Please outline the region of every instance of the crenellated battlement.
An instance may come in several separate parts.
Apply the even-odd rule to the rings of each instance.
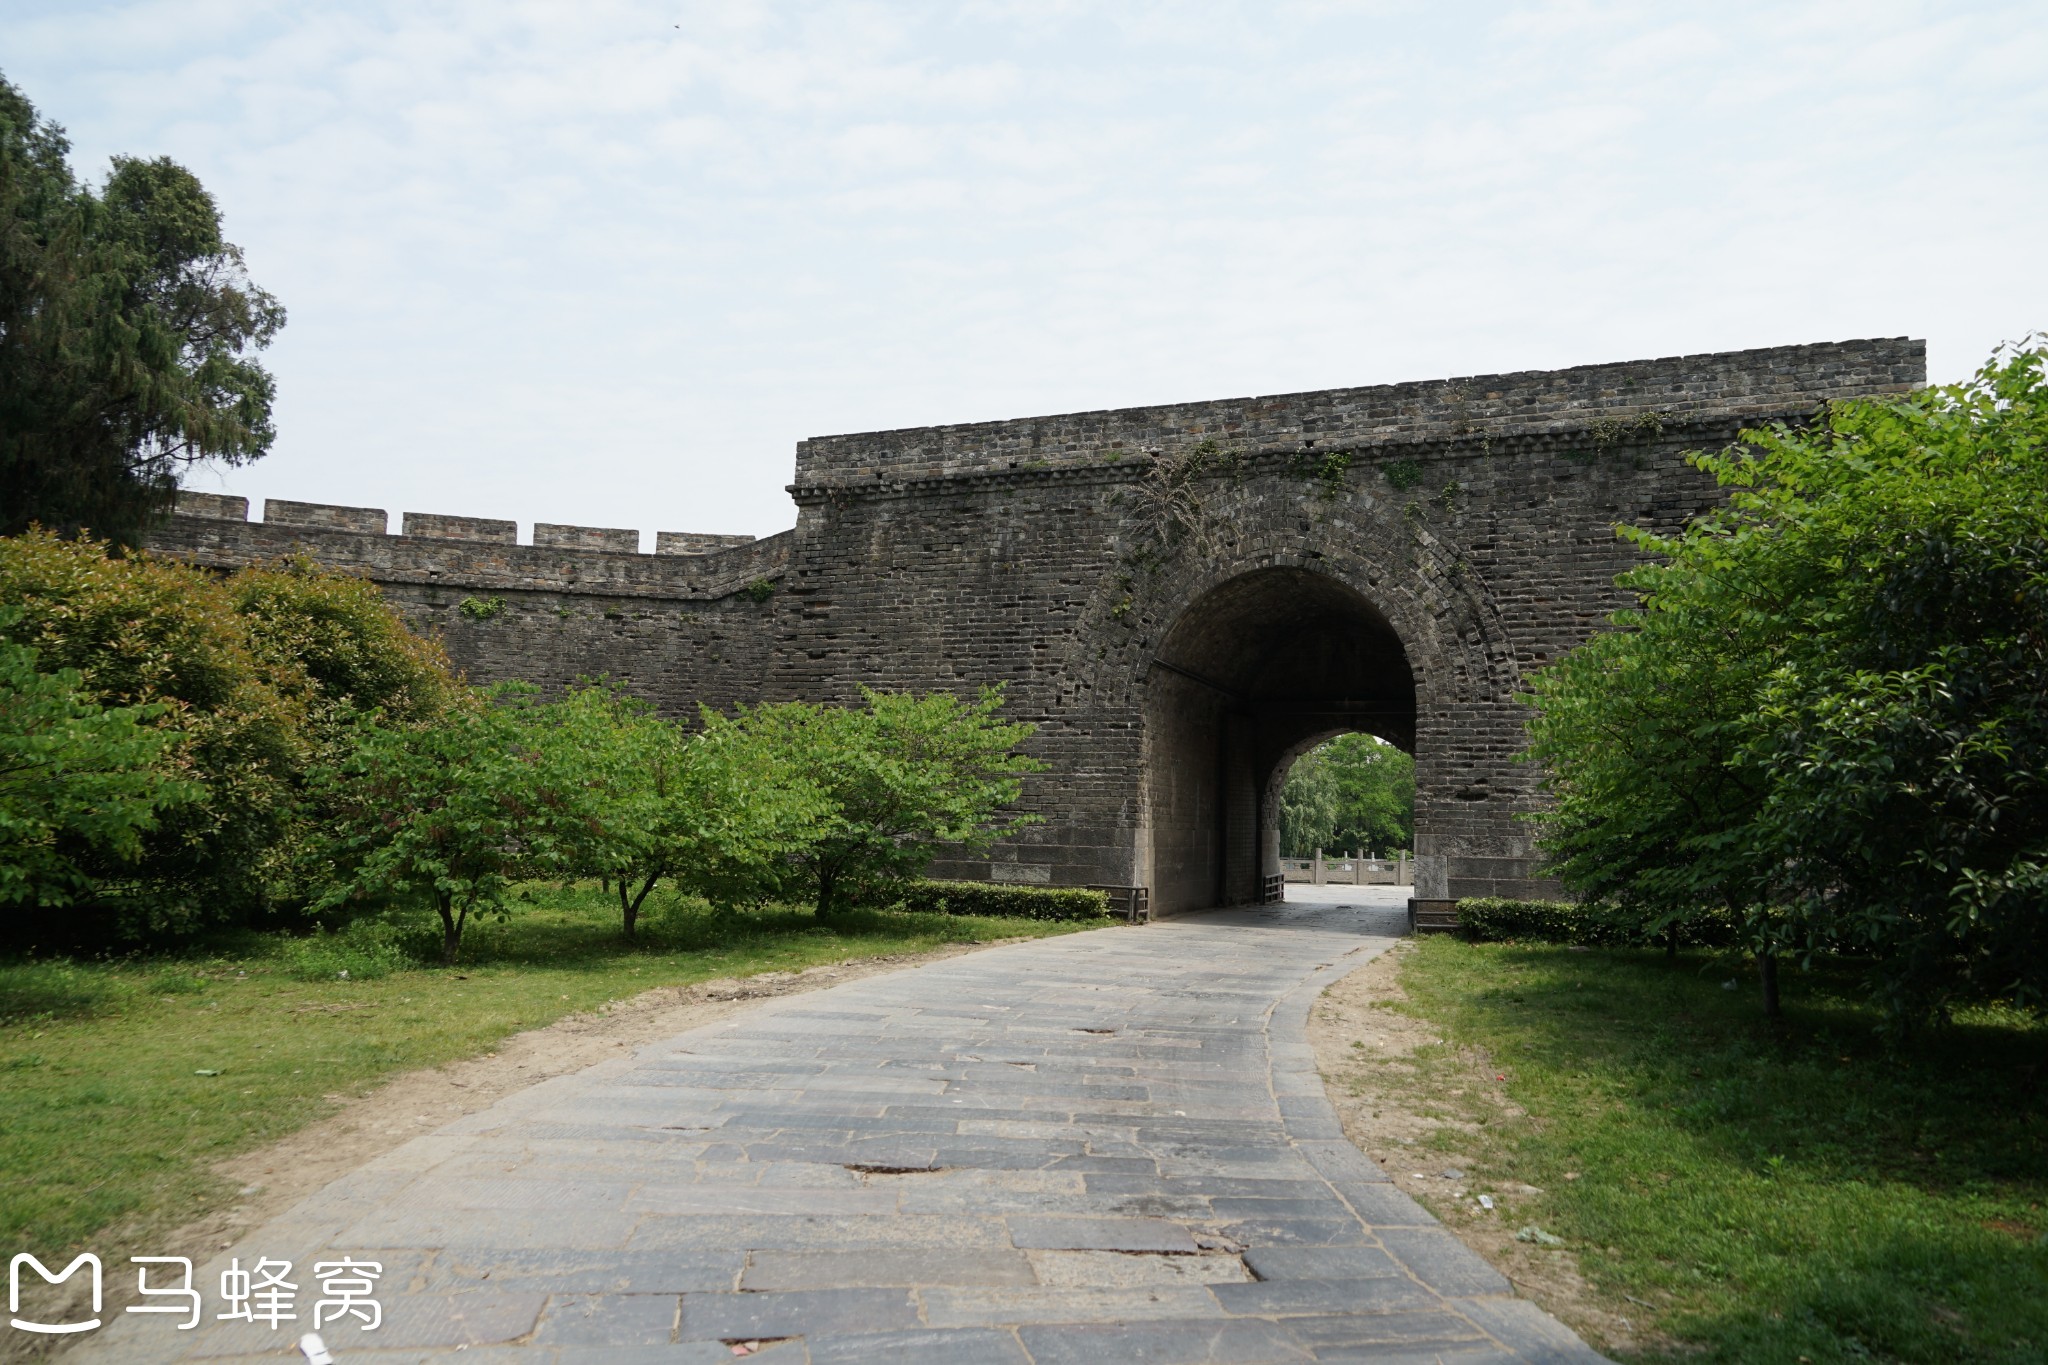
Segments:
[[[151,549],[194,562],[223,568],[305,553],[327,566],[389,583],[448,584],[483,590],[555,591],[602,595],[707,598],[726,596],[782,574],[788,565],[790,532],[769,537],[683,532],[657,532],[655,554],[640,553],[638,530],[536,523],[532,545],[519,545],[515,521],[405,512],[398,535],[389,534],[390,515],[382,509],[268,499],[261,522],[249,522],[246,497],[181,491],[173,516],[150,537]]]
[[[388,535],[389,513],[381,509],[269,499],[264,503],[264,525],[344,531],[370,535]],[[410,512],[403,514],[401,536],[517,545],[516,521]],[[585,527],[564,524],[534,523],[534,548],[571,549],[638,555],[640,531],[630,529]],[[202,519],[248,522],[249,504],[247,497],[188,491],[178,493],[175,515]],[[753,535],[663,531],[656,533],[656,555],[701,555],[756,541]]]

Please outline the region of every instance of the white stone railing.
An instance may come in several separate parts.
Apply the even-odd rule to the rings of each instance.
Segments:
[[[1319,849],[1313,858],[1303,859],[1280,858],[1281,874],[1286,882],[1320,885],[1330,884],[1347,885],[1368,884],[1407,885],[1412,883],[1413,861],[1407,853],[1401,853],[1387,859],[1353,854],[1327,855]]]

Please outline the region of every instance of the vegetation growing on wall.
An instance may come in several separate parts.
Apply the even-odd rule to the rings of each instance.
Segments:
[[[1383,463],[1380,468],[1388,483],[1398,491],[1410,491],[1421,483],[1424,469],[1419,461],[1412,459],[1399,459]]]

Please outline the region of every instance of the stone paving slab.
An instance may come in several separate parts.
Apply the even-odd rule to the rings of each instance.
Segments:
[[[196,1273],[212,1314],[228,1258],[287,1257],[299,1262],[299,1320],[278,1329],[211,1319],[187,1334],[160,1318],[125,1317],[79,1348],[84,1360],[276,1359],[311,1322],[311,1261],[347,1254],[384,1263],[379,1329],[324,1328],[337,1361],[665,1362],[732,1360],[732,1341],[758,1341],[765,1365],[1230,1361],[1594,1361],[1600,1358],[1451,1236],[1340,1135],[1306,1041],[1306,1015],[1321,989],[1391,943],[1403,917],[1393,894],[1345,887],[1351,901],[1217,912],[994,949],[779,1001],[524,1092],[387,1154],[308,1199]]]

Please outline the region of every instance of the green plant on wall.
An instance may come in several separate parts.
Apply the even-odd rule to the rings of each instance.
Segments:
[[[1421,462],[1411,459],[1402,459],[1389,462],[1381,466],[1381,470],[1390,485],[1398,491],[1406,492],[1419,485],[1424,477]]]
[[[740,591],[751,600],[758,603],[764,603],[770,600],[778,590],[778,585],[773,579],[756,579],[748,584]]]
[[[483,622],[491,620],[502,614],[506,606],[504,599],[500,597],[478,598],[473,596],[464,598],[458,605],[458,611],[465,618],[472,621]]]
[[[1580,463],[1588,463],[1607,455],[1624,446],[1653,440],[1661,436],[1672,414],[1658,409],[1626,417],[1614,416],[1597,420],[1587,430],[1590,446],[1567,453],[1567,458]]]
[[[1332,449],[1319,452],[1309,448],[1296,454],[1291,461],[1295,473],[1316,482],[1319,500],[1333,501],[1343,490],[1345,478],[1353,464],[1353,452],[1346,449]]]
[[[1215,440],[1206,440],[1185,449],[1156,455],[1135,491],[1146,520],[1151,543],[1127,558],[1127,563],[1152,550],[1167,550],[1187,543],[1199,554],[1209,553],[1214,548],[1214,533],[1201,482],[1220,477],[1240,480],[1247,467],[1243,451],[1226,451]]]

